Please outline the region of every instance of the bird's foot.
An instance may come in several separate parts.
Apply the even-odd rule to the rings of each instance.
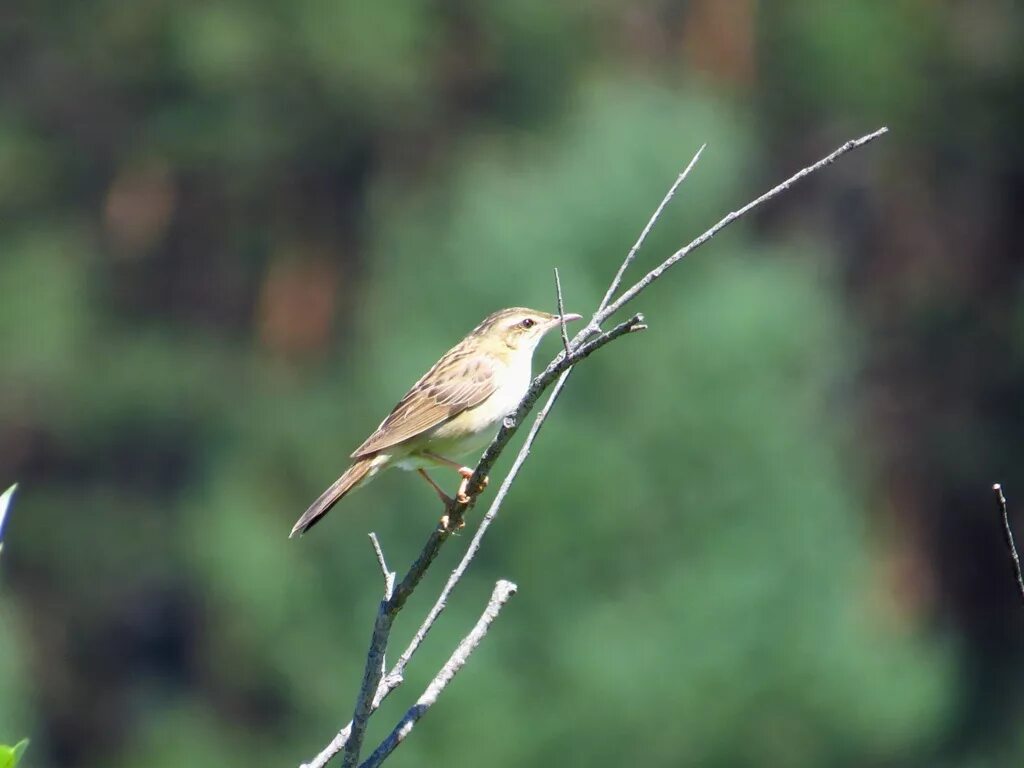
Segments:
[[[450,510],[442,516],[439,522],[440,531],[458,531],[465,527],[465,519],[460,515],[457,520],[457,524],[453,524]]]
[[[457,501],[462,504],[466,504],[470,502],[473,497],[479,495],[489,485],[489,477],[485,476],[481,481],[472,488],[468,487],[475,471],[468,467],[463,467],[458,470],[462,478],[456,497]]]

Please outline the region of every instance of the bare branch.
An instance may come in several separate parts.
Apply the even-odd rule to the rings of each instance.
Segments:
[[[498,615],[505,603],[515,594],[517,587],[513,582],[502,580],[497,582],[487,606],[472,630],[461,642],[437,675],[391,733],[359,768],[376,768],[391,754],[413,729],[416,723],[436,701],[440,694],[465,664],[469,657],[487,633],[490,625]]]
[[[368,720],[375,708],[376,695],[379,683],[386,669],[386,651],[391,628],[396,611],[390,609],[396,574],[389,571],[381,548],[375,533],[370,533],[369,536],[385,580],[385,596],[380,604],[375,622],[362,683],[352,720],[349,725],[349,737],[344,745],[343,768],[350,768],[358,762],[360,747]]]
[[[359,696],[352,722],[340,731],[317,757],[302,768],[321,768],[341,750],[345,750],[345,766],[349,768],[357,763],[368,717],[402,681],[405,667],[446,605],[448,597],[479,549],[483,536],[499,510],[511,484],[529,453],[533,442],[574,365],[616,338],[646,328],[642,315],[637,314],[606,332],[600,331],[600,324],[631,301],[673,265],[739,218],[789,188],[802,178],[821,169],[842,155],[873,140],[888,130],[884,128],[847,143],[828,156],[799,172],[742,208],[729,214],[702,235],[676,252],[611,303],[606,302],[679,184],[697,161],[699,151],[661,204],[621,267],[604,301],[585,328],[569,341],[568,351],[562,350],[534,380],[515,412],[506,417],[501,428],[482,456],[469,483],[470,488],[479,487],[518,428],[543,393],[557,380],[553,390],[461,561],[410,644],[389,674],[382,677],[382,664],[393,620],[422,579],[444,543],[459,525],[475,499],[466,504],[454,504],[448,513],[449,526],[435,528],[417,558],[386,600],[382,602],[376,619]]]
[[[336,755],[344,748],[351,734],[352,726],[351,720],[328,744],[317,756],[307,763],[300,764],[300,768],[322,768]],[[379,702],[376,702],[374,709],[379,706]]]
[[[371,541],[378,563],[383,575],[385,583],[385,599],[390,599],[393,592],[396,573],[388,569],[381,546],[375,532],[370,532],[368,535]]]
[[[349,737],[344,746],[342,768],[352,768],[358,761],[362,742],[369,717],[373,710],[373,704],[384,667],[386,650],[395,613],[389,609],[391,599],[381,601],[375,621],[362,682],[351,723]]]
[[[692,169],[696,164],[707,145],[705,143],[697,151],[685,169],[681,172],[660,203],[623,261],[608,288],[597,310],[598,313],[604,310],[619,286],[626,271],[645,241],[649,233],[660,217],[664,209],[674,196],[678,188],[687,177]]]
[[[409,661],[427,635],[436,620],[446,607],[448,597],[460,580],[480,548],[484,536],[491,523],[497,515],[510,488],[532,448],[533,444],[572,370],[570,367],[562,372],[541,410],[538,414],[521,448],[470,542],[464,555],[450,576],[431,610],[385,681],[385,687],[393,682],[393,678],[400,682],[404,674],[404,670]]]
[[[458,566],[454,569],[436,602],[391,671],[381,681],[371,706],[371,712],[377,709],[386,697],[403,682],[405,668],[446,606],[449,596],[478,552],[488,528],[498,513],[511,486],[526,459],[539,432],[572,371],[570,367],[562,372],[528,433],[523,445],[479,526]],[[344,748],[352,732],[352,722],[349,722],[313,760],[301,768],[322,768]]]
[[[1016,549],[1013,535],[1008,516],[1007,503],[1001,485],[997,483],[993,485],[993,491],[1002,517],[1004,532],[1004,538],[1011,557],[1014,569],[1019,593],[1024,601],[1024,576],[1022,576],[1021,563]]]
[[[307,765],[311,768],[319,768],[338,752],[330,750],[339,742],[344,750],[343,768],[352,768],[357,761],[368,718],[374,708],[374,701],[382,701],[385,694],[377,694],[382,677],[380,665],[385,653],[394,617],[402,608],[423,577],[445,542],[460,525],[468,508],[474,503],[474,499],[465,504],[456,503],[448,510],[449,526],[435,528],[423,549],[403,578],[395,587],[390,598],[382,602],[375,624],[356,708],[351,723],[342,730],[316,760]],[[517,429],[518,420],[527,414],[541,394],[557,376],[605,345],[626,334],[646,327],[642,315],[635,315],[610,330],[581,345],[569,356],[560,355],[541,376],[535,379],[523,401],[513,416],[507,417],[503,426],[476,468],[470,487],[479,487],[481,478],[487,475],[506,444]],[[507,477],[502,487],[506,492],[511,479]]]
[[[562,339],[565,356],[568,357],[571,353],[565,318],[564,303],[558,268],[556,266],[554,273],[556,292],[557,310],[559,315],[561,339]]]
[[[888,129],[884,127],[872,133],[847,142],[830,154],[813,164],[804,168],[770,190],[741,208],[730,213],[704,233],[676,252],[627,290],[617,299],[595,314],[590,326],[598,325],[631,301],[667,270],[694,250],[707,242],[723,229],[759,206],[791,188],[795,183],[832,163],[847,152],[860,147],[887,133]],[[573,341],[578,341],[589,329],[584,329]]]
[[[552,360],[544,371],[536,377],[515,412],[506,417],[497,435],[485,451],[475,470],[470,485],[478,487],[483,477],[487,476],[506,445],[518,430],[518,426],[530,411],[540,396],[561,373],[587,357],[608,343],[628,333],[646,328],[643,316],[638,313],[606,332],[599,333],[596,337],[585,343],[578,337],[572,342],[574,350],[567,358],[562,352]],[[466,510],[464,506],[459,515]]]

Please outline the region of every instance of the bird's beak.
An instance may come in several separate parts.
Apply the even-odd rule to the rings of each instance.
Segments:
[[[580,314],[572,313],[567,313],[560,318],[555,316],[554,323],[559,324],[563,319],[565,322],[569,322],[582,319],[582,317]]]

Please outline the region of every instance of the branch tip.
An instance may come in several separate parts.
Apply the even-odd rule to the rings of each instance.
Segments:
[[[571,354],[571,349],[566,326],[563,297],[558,268],[554,267],[554,277],[555,281],[557,309],[559,317],[560,329],[561,337],[566,357]]]
[[[396,577],[396,573],[388,569],[383,551],[375,532],[370,532],[368,535],[375,553],[376,558],[384,578],[385,584],[385,599],[390,600],[394,591],[394,582]]]
[[[595,314],[595,319],[604,312],[619,286],[626,271],[632,262],[664,210],[674,196],[678,188],[687,177],[698,161],[707,144],[703,143],[669,189],[641,232],[637,240],[628,253],[618,269],[607,290]]]
[[[1003,525],[1004,540],[1010,555],[1019,593],[1024,601],[1024,577],[1022,573],[1021,566],[1008,516],[1007,502],[1000,484],[996,483],[992,487],[1001,516]]]

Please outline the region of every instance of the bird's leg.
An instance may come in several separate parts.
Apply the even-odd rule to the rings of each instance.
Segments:
[[[456,497],[456,501],[463,504],[469,503],[471,496],[469,492],[469,481],[472,477],[474,473],[473,469],[434,453],[424,450],[423,455],[441,464],[455,468],[462,478]],[[472,495],[477,495],[483,491],[489,483],[489,477],[484,477],[476,488],[473,489]]]
[[[474,474],[473,470],[467,467],[463,467],[458,470],[462,479],[457,493],[456,498],[460,503],[468,503],[471,497],[469,493],[469,483]],[[489,477],[485,476],[473,489],[472,496],[479,495],[489,485]]]
[[[440,464],[454,468],[461,474],[468,472],[471,474],[473,470],[457,462],[430,451],[422,451],[422,455]]]
[[[446,507],[451,506],[453,502],[452,498],[447,495],[429,475],[424,469],[420,468],[417,471],[420,476],[431,486],[438,495]]]
[[[423,468],[416,470],[432,487],[444,503],[446,511],[440,520],[440,525],[443,530],[448,530],[450,522],[450,511],[456,502],[444,492],[429,475]],[[460,520],[458,528],[461,529],[465,524],[464,520]]]

